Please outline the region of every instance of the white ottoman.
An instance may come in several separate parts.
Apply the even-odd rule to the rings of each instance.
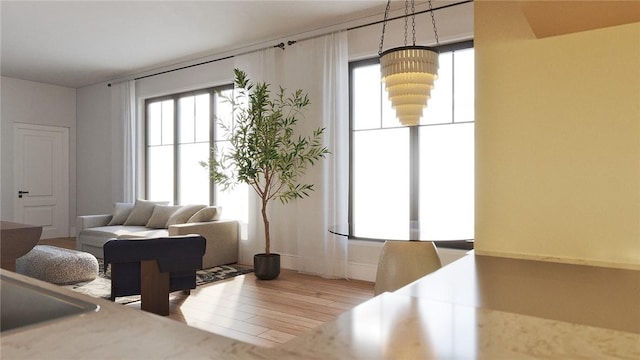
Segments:
[[[30,252],[16,260],[16,272],[34,278],[56,284],[71,284],[86,281],[94,280],[98,274],[98,261],[94,255],[80,251],[44,245],[37,245]]]

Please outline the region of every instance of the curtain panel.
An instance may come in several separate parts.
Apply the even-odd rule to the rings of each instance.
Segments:
[[[234,191],[245,191],[249,192],[248,201],[248,224],[245,224],[247,229],[247,234],[242,234],[239,249],[239,263],[246,264],[253,264],[253,256],[258,253],[263,253],[265,240],[264,229],[261,212],[261,203],[260,199],[251,188],[241,183]],[[248,77],[253,83],[262,82],[273,83],[277,81],[276,53],[276,49],[270,48],[235,57],[233,66],[246,72]],[[272,251],[276,250],[272,246]]]
[[[311,103],[299,125],[300,133],[307,135],[320,126],[325,128],[324,143],[332,154],[308,171],[301,181],[313,184],[315,189],[309,198],[295,200],[283,205],[276,201],[270,203],[269,216],[271,225],[272,251],[283,255],[283,266],[292,265],[302,272],[333,278],[347,278],[347,239],[328,233],[328,227],[333,224],[347,222],[348,217],[349,129],[348,106],[348,58],[347,35],[345,31],[297,42],[285,49],[269,49],[237,57],[235,66],[247,72],[253,82],[265,81],[271,84],[271,90],[276,91],[281,86],[292,92],[299,88],[308,93]],[[241,260],[246,263],[252,263],[253,253],[246,252],[252,250],[261,252],[264,241],[263,228],[258,201],[252,193],[246,243],[241,248]]]
[[[112,200],[115,202],[134,202],[136,197],[137,155],[136,107],[135,92],[135,79],[110,86],[111,87],[112,144],[111,148],[112,170]]]

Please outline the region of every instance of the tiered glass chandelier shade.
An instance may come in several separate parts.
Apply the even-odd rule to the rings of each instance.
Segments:
[[[401,124],[407,126],[418,125],[428,101],[434,82],[437,78],[438,62],[438,51],[434,48],[414,45],[395,48],[386,51],[380,54],[381,75],[393,107],[396,111],[396,115]]]

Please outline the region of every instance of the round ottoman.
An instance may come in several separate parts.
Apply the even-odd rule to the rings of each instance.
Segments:
[[[30,252],[16,260],[16,272],[34,278],[56,284],[71,284],[86,281],[94,280],[98,274],[98,262],[95,256],[91,254],[74,250],[45,245],[36,245]]]

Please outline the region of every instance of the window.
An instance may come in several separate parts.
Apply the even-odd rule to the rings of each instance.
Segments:
[[[419,125],[414,127],[401,126],[395,116],[395,112],[380,81],[379,59],[359,61],[350,64],[351,113],[351,147],[350,222],[354,224],[377,222],[404,224],[411,220],[420,220],[421,229],[434,239],[465,238],[473,237],[474,217],[474,56],[473,43],[471,41],[441,47],[439,62],[439,77],[435,84],[430,100]]]
[[[232,95],[232,86],[225,86],[149,99],[146,102],[146,198],[150,200],[168,200],[176,204],[206,204],[222,206],[226,217],[242,221],[247,218],[248,204],[246,188],[239,186],[228,192],[221,192],[210,179],[207,169],[201,166],[199,162],[208,160],[212,146],[223,146],[226,142],[223,131],[219,127],[219,119],[228,119],[231,115],[231,105],[224,99]]]

